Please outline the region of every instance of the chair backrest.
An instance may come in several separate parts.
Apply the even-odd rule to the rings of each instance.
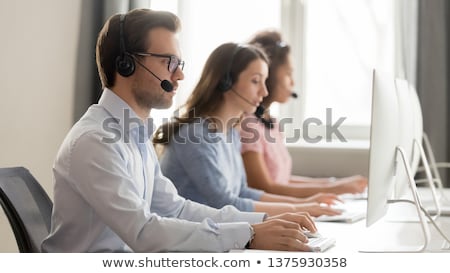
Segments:
[[[0,202],[10,223],[17,242],[18,246],[20,252],[40,252],[40,245],[44,238],[49,234],[52,208],[53,204],[51,200],[45,191],[37,181],[26,168],[20,167],[14,167],[10,168],[0,168]]]

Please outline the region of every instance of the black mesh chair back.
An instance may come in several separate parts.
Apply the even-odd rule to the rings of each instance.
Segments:
[[[0,168],[0,203],[11,225],[20,252],[40,252],[40,245],[44,238],[49,234],[52,208],[53,204],[51,200],[45,191],[37,181],[26,168],[20,167],[14,167],[10,168]]]

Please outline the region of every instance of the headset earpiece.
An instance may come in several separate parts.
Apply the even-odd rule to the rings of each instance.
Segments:
[[[218,84],[218,85],[217,89],[221,92],[225,92],[228,90],[230,90],[233,84],[232,79],[230,73],[226,73],[221,79]]]
[[[117,71],[121,76],[126,77],[130,76],[134,73],[135,67],[134,61],[132,57],[126,53],[124,54],[122,54],[116,58],[116,67]]]
[[[228,63],[226,72],[220,80],[218,84],[217,89],[221,92],[225,92],[228,90],[230,90],[233,84],[233,80],[231,74],[231,70],[234,60],[235,57],[237,53],[237,52],[243,47],[238,44],[234,50],[231,56],[229,63]]]
[[[134,73],[135,69],[135,63],[133,57],[127,52],[125,42],[124,32],[125,14],[121,14],[120,19],[120,27],[119,31],[120,45],[120,53],[118,57],[117,55],[116,61],[115,63],[117,72],[122,76],[125,77],[131,76]]]

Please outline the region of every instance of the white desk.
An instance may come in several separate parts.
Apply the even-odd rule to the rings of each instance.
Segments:
[[[404,247],[415,249],[419,249],[424,243],[424,238],[420,223],[419,224],[415,205],[404,203],[389,205],[387,215],[370,227],[366,227],[366,221],[363,220],[353,224],[335,223],[317,223],[320,233],[324,236],[335,237],[337,241],[336,246],[329,250],[329,252],[339,252],[343,251],[350,252],[358,252],[361,250],[379,250],[384,249],[388,251],[400,250]],[[427,252],[438,252],[442,251],[442,245],[445,240],[439,233],[431,223],[428,223],[431,235],[431,239],[427,248]],[[450,238],[450,217],[439,217],[436,222],[445,235]],[[429,189],[421,188],[418,193],[422,197],[422,201],[429,201],[430,197]],[[450,189],[445,189],[444,195],[450,196]]]
[[[370,227],[366,227],[366,221],[362,220],[352,224],[342,223],[318,222],[316,224],[321,234],[326,237],[332,237],[336,238],[336,245],[328,250],[327,253],[358,253],[362,250],[375,250],[400,251],[403,247],[418,249],[424,244],[423,233],[419,222],[412,222],[410,217],[404,216],[414,216],[416,212],[414,206],[410,204],[401,204],[391,204],[385,217]],[[445,241],[431,223],[429,223],[431,234],[431,239],[426,252],[441,252],[442,243]],[[450,238],[450,217],[439,217],[437,222],[443,232]],[[403,222],[397,221],[408,218],[408,222]],[[450,189],[446,189],[446,194],[450,195]],[[246,250],[243,252],[252,252],[252,250]],[[361,205],[365,205],[362,201]]]
[[[403,247],[414,248],[419,248],[424,244],[422,228],[418,222],[395,222],[390,218],[385,217],[370,227],[365,226],[365,219],[354,224],[334,223],[317,223],[320,232],[323,236],[336,237],[336,245],[328,251],[331,252],[358,252],[362,250],[368,250],[375,251],[379,250],[394,251],[400,251]],[[433,252],[440,251],[444,240],[439,234],[430,223],[431,241],[427,250]],[[442,230],[450,237],[450,217],[441,217],[437,221]]]

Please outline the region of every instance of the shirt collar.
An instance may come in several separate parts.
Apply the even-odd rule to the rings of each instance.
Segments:
[[[125,133],[131,132],[142,125],[146,130],[143,131],[147,134],[147,138],[153,134],[154,128],[153,120],[149,117],[147,120],[147,124],[142,121],[135,112],[129,105],[110,89],[104,88],[103,92],[99,101],[99,105],[103,107],[118,123]]]

